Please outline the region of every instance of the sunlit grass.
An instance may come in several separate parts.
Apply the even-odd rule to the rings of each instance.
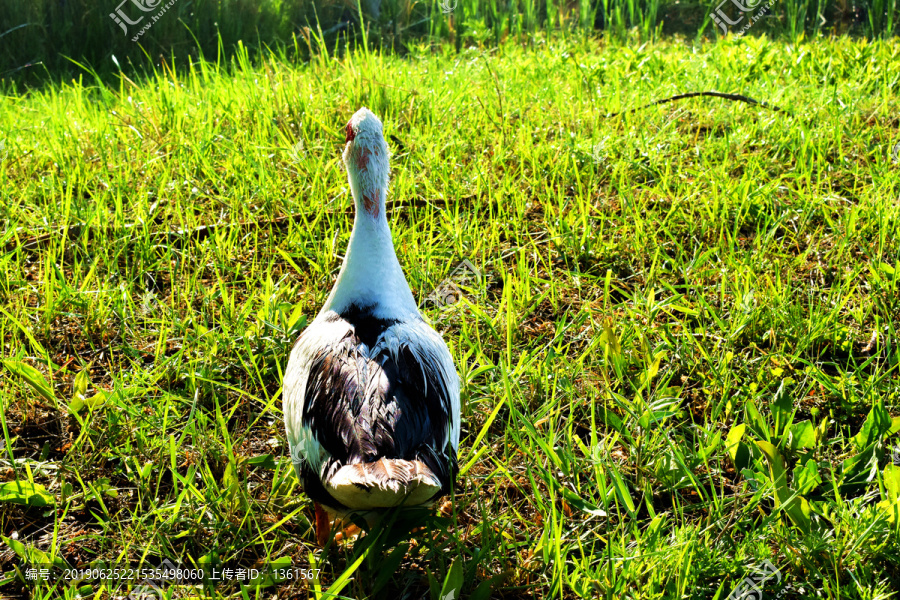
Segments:
[[[678,42],[635,46],[536,38],[528,49],[509,43],[489,52],[416,47],[404,58],[357,52],[339,60],[322,54],[299,68],[274,57],[254,65],[240,53],[230,65],[124,74],[112,88],[91,79],[2,100],[0,166],[0,342],[3,346],[0,532],[0,594],[74,598],[76,586],[26,583],[15,569],[26,558],[81,564],[99,560],[289,562],[298,568],[322,568],[317,588],[299,580],[277,588],[286,595],[359,598],[486,597],[724,598],[767,559],[780,571],[763,586],[769,598],[887,598],[900,580],[900,468],[898,403],[900,244],[898,138],[900,43],[839,40],[792,44],[749,38],[693,47]],[[322,554],[315,545],[310,502],[299,490],[285,451],[279,386],[291,343],[324,302],[340,264],[353,220],[340,159],[343,123],[363,104],[382,117],[394,159],[389,216],[400,261],[425,314],[444,332],[463,380],[462,474],[452,517],[406,522]],[[793,116],[716,99],[692,99],[610,119],[603,115],[698,89],[739,93],[783,107]],[[442,309],[425,298],[465,258],[485,276],[460,303]],[[269,598],[276,590],[219,586],[217,594]]]

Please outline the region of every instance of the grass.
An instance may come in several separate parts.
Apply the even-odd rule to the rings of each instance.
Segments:
[[[718,0],[436,0],[175,0],[173,4],[159,0],[35,0],[0,5],[0,82],[5,78],[27,88],[78,75],[77,64],[85,64],[105,75],[118,64],[157,65],[162,58],[183,66],[202,57],[211,62],[233,54],[240,44],[249,48],[255,59],[266,54],[269,48],[281,48],[307,60],[309,31],[322,31],[322,38],[332,50],[361,42],[360,16],[363,12],[369,46],[406,53],[423,38],[453,44],[457,50],[489,41],[493,46],[511,37],[521,41],[545,31],[591,34],[600,32],[621,42],[635,29],[645,41],[658,38],[660,33],[719,38],[723,32],[712,20],[713,13],[738,24],[729,30],[735,34],[753,20],[751,35],[765,35],[796,41],[808,36],[850,33],[874,39],[900,34],[900,11],[895,0],[779,0],[741,3]],[[141,31],[159,11],[164,11],[148,31]],[[738,10],[738,5],[748,7],[748,13]]]
[[[254,64],[240,51],[232,62],[123,74],[113,87],[91,77],[2,98],[0,166],[0,328],[4,373],[0,386],[0,594],[44,599],[123,593],[97,583],[25,579],[25,562],[67,564],[171,559],[187,566],[218,560],[247,567],[266,562],[321,569],[318,578],[265,587],[168,588],[167,597],[439,598],[725,598],[768,559],[779,573],[762,585],[766,598],[896,598],[900,576],[900,410],[898,406],[900,243],[898,144],[900,42],[837,39],[792,43],[753,37],[692,45],[674,41],[639,45],[539,36],[527,48],[508,42],[489,52],[416,45],[407,58],[363,52],[293,64],[275,55]],[[280,386],[290,344],[325,300],[347,243],[352,217],[340,153],[343,123],[362,104],[382,116],[394,156],[389,215],[398,254],[424,313],[445,335],[463,379],[462,473],[450,517],[395,516],[403,521],[326,552],[315,547],[310,502],[299,489],[285,452]],[[690,99],[612,118],[602,116],[680,92],[712,89],[740,93],[781,106],[793,116],[717,99]],[[463,301],[441,308],[427,297],[466,258],[484,275],[468,281]]]

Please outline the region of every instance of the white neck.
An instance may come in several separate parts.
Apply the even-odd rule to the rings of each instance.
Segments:
[[[348,176],[356,210],[354,224],[345,258],[336,282],[328,299],[322,309],[322,313],[330,310],[340,313],[352,304],[362,307],[371,307],[374,315],[380,318],[404,320],[419,318],[419,313],[414,298],[396,256],[386,215],[387,160],[382,161],[371,161],[368,165],[369,169],[358,169],[353,161],[348,161]],[[364,197],[369,199],[367,207]]]

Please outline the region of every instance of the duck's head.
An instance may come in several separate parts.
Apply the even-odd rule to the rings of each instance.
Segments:
[[[381,121],[364,106],[355,113],[345,127],[346,144],[342,157],[348,172],[348,177],[358,214],[367,214],[374,218],[384,215],[384,210],[389,177],[389,151],[383,135],[383,127]]]

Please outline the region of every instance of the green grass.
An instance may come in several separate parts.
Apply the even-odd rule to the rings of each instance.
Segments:
[[[163,0],[33,0],[0,4],[0,82],[7,78],[22,87],[46,85],[47,81],[67,80],[77,71],[75,63],[85,64],[105,75],[115,70],[115,64],[158,65],[160,59],[174,60],[180,67],[202,57],[211,62],[233,54],[242,43],[256,59],[273,47],[303,59],[310,58],[306,43],[310,31],[323,32],[322,39],[332,51],[359,43],[363,35],[359,20],[362,12],[370,46],[407,54],[422,38],[454,45],[457,50],[489,41],[493,46],[513,36],[519,42],[545,31],[604,35],[623,42],[634,30],[645,40],[657,39],[660,33],[717,38],[723,34],[710,17],[718,7],[725,18],[737,20],[733,34],[754,19],[749,35],[764,35],[794,41],[823,34],[851,34],[876,39],[900,35],[900,12],[896,0],[782,0],[735,3],[719,0],[382,0],[177,0],[170,6]],[[135,37],[159,10],[165,11],[150,29]],[[739,12],[737,4],[755,7],[746,14]],[[139,22],[129,26],[122,19]]]
[[[277,559],[322,570],[315,587],[304,581],[261,589],[219,586],[216,595],[238,598],[302,597],[435,598],[460,589],[455,598],[724,598],[768,558],[781,574],[763,585],[765,598],[888,598],[900,587],[900,468],[898,391],[900,287],[900,168],[893,150],[900,141],[900,42],[838,39],[789,44],[754,37],[693,46],[674,41],[637,46],[539,36],[526,48],[510,43],[488,52],[415,46],[406,58],[358,52],[296,66],[276,57],[253,64],[240,52],[232,63],[124,74],[112,88],[91,78],[2,98],[0,113],[0,309],[2,447],[0,462],[0,595],[74,599],[79,588],[56,579],[41,585],[22,579],[23,559],[69,563],[170,558],[188,565],[213,558],[247,566]],[[291,342],[327,297],[353,222],[344,171],[339,166],[343,124],[361,104],[382,116],[394,156],[389,216],[400,261],[426,316],[443,331],[463,379],[462,474],[451,517],[402,522],[323,553],[314,545],[311,502],[301,493],[285,453],[280,384]],[[740,93],[781,106],[794,116],[716,99],[691,99],[609,119],[603,115],[684,91],[711,90]],[[458,304],[441,309],[425,298],[465,258],[485,275]],[[172,597],[213,593],[179,586]]]

